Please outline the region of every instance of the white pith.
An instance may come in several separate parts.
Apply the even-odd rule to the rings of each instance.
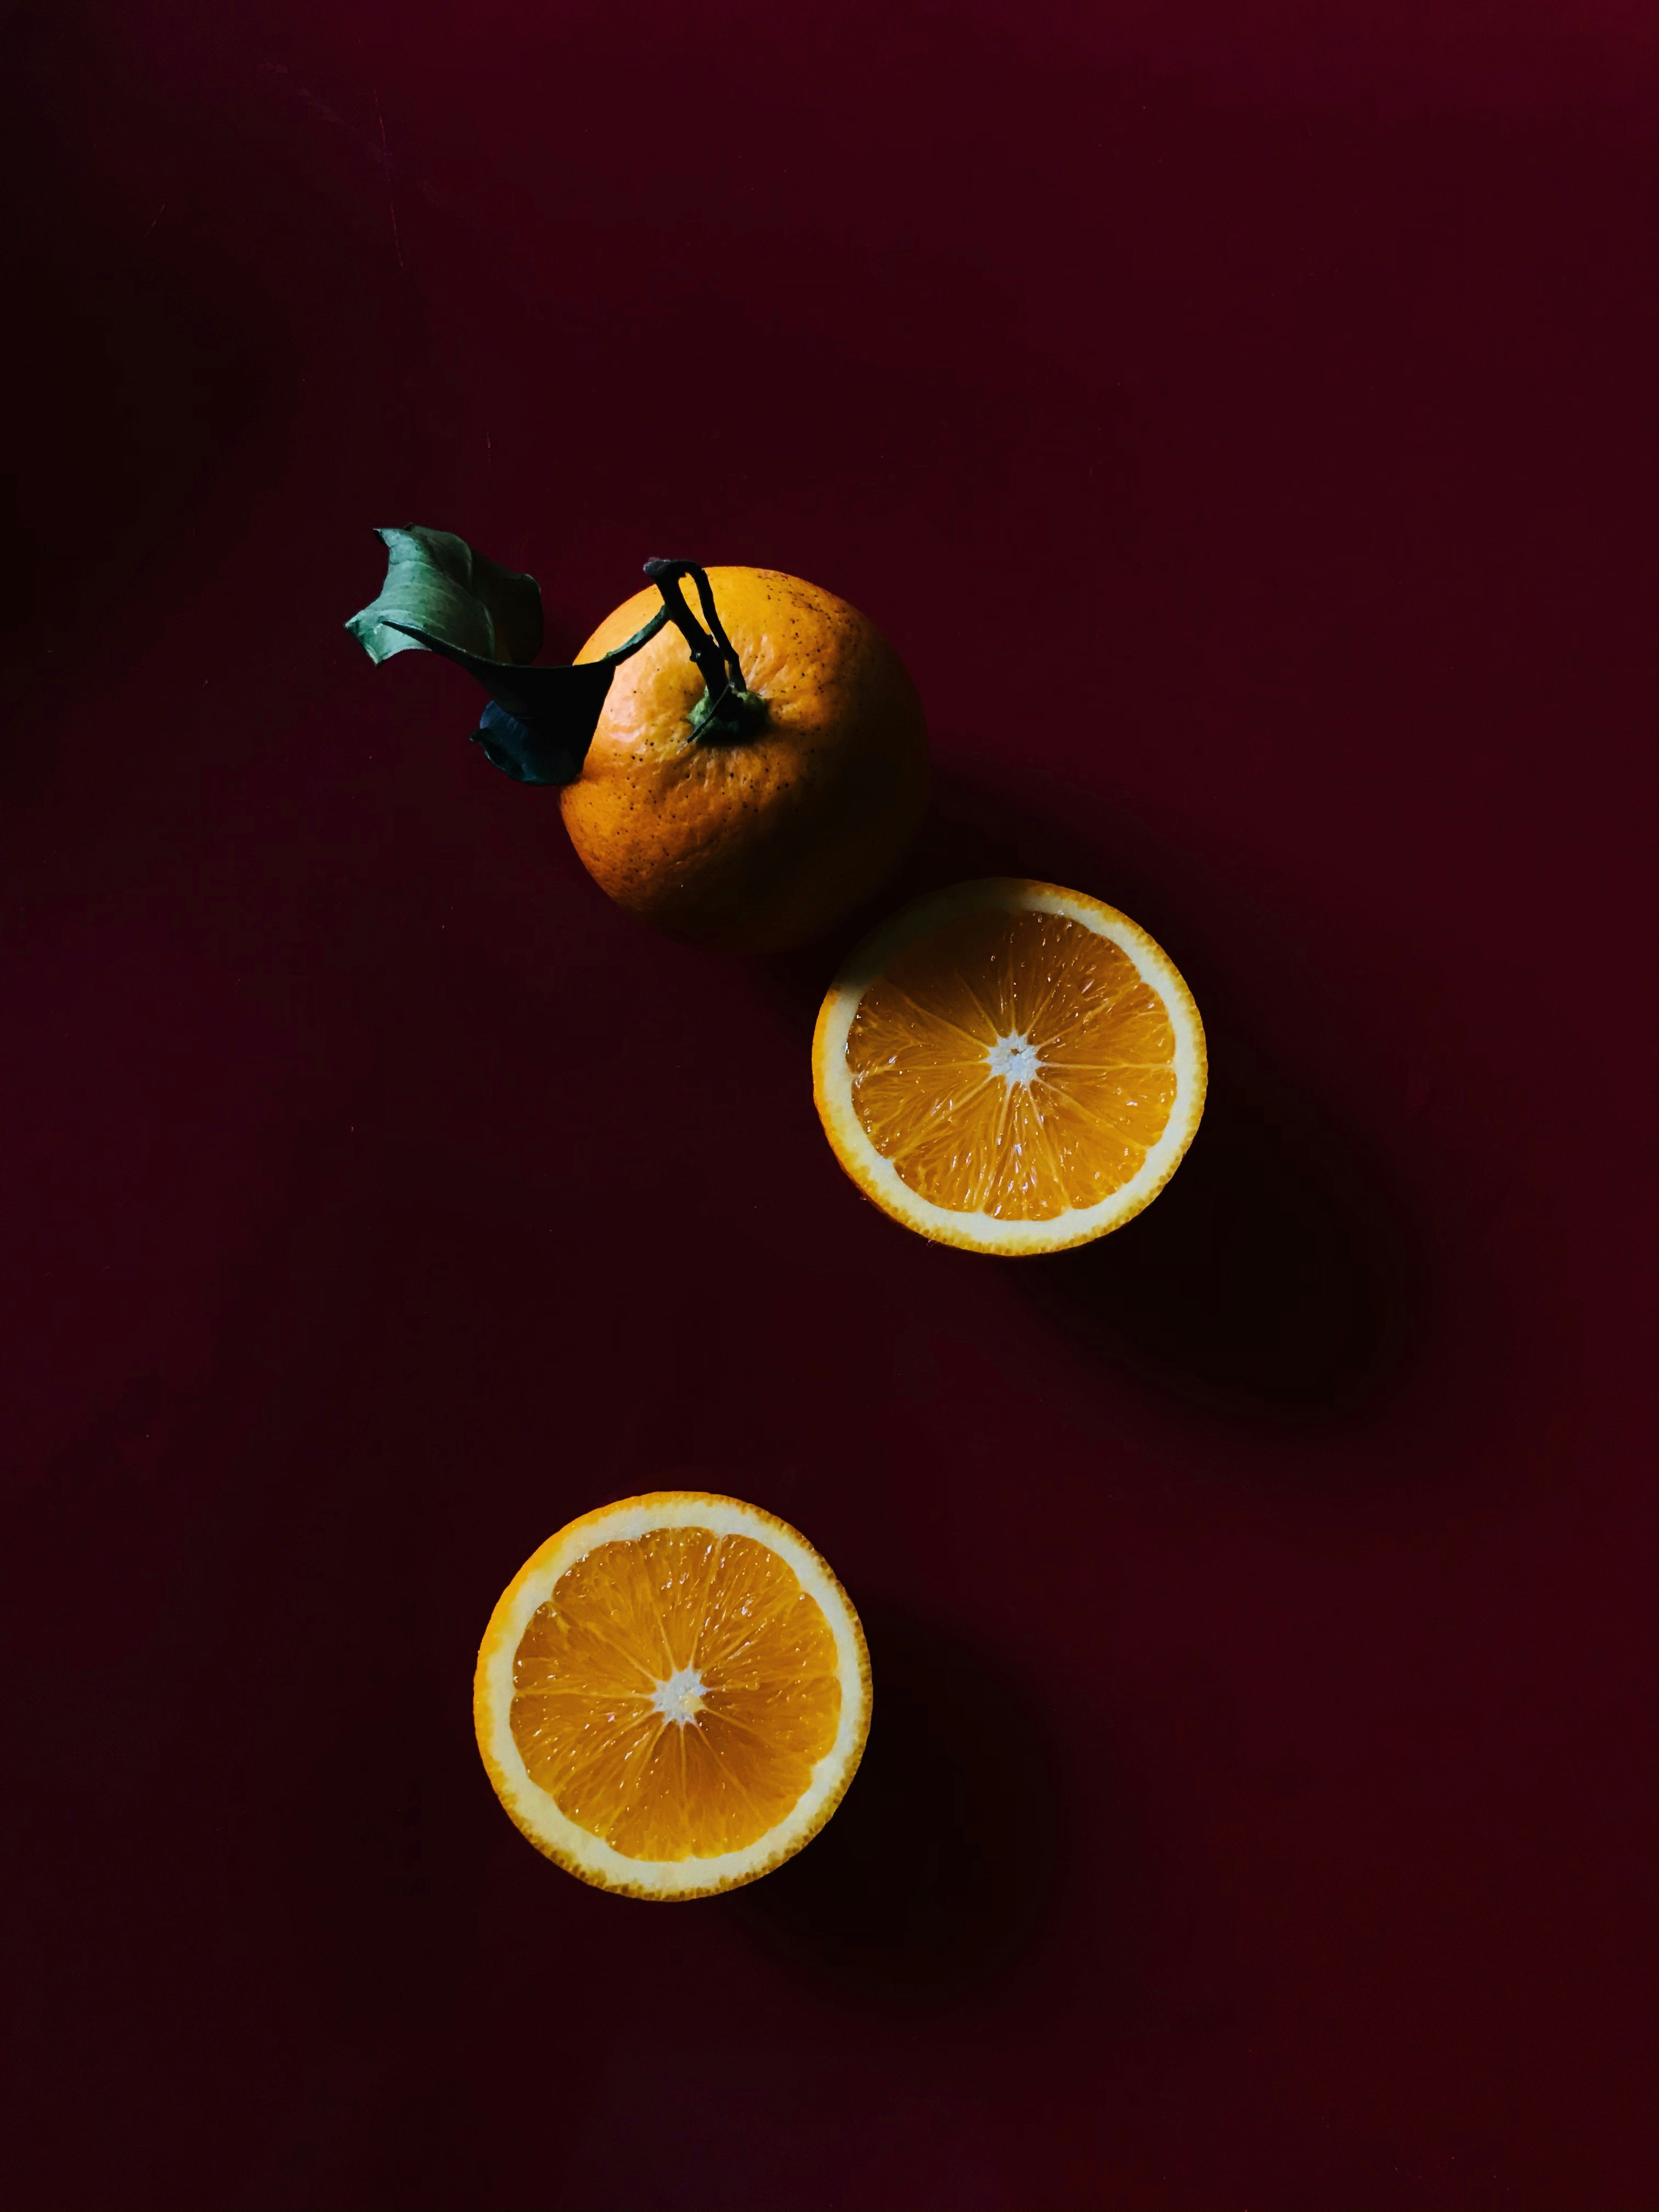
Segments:
[[[1000,1077],[1010,1089],[1018,1083],[1028,1085],[1034,1080],[1042,1065],[1037,1049],[1022,1032],[1015,1031],[998,1037],[987,1054],[987,1063],[992,1075]]]
[[[1008,1255],[1050,1251],[1088,1241],[1132,1218],[1162,1186],[1182,1155],[1202,1112],[1207,1073],[1201,1024],[1184,980],[1155,940],[1134,921],[1099,901],[1051,885],[990,878],[958,886],[906,910],[857,950],[836,981],[821,1015],[814,1053],[819,1105],[832,1145],[864,1188],[887,1211],[923,1236]],[[1016,1220],[941,1206],[912,1189],[872,1142],[855,1109],[846,1042],[864,994],[902,949],[962,915],[985,908],[1048,912],[1070,919],[1115,943],[1164,1001],[1174,1024],[1176,1093],[1164,1128],[1133,1178],[1092,1207],[1068,1207],[1043,1219]]]
[[[664,1720],[683,1726],[693,1725],[702,1705],[704,1686],[701,1674],[695,1668],[680,1668],[657,1684],[652,1696],[653,1705]]]
[[[816,1829],[841,1790],[862,1748],[868,1720],[869,1691],[860,1632],[845,1595],[809,1546],[787,1526],[734,1499],[687,1493],[634,1499],[571,1525],[536,1553],[500,1601],[483,1638],[475,1687],[475,1714],[480,1741],[497,1789],[514,1819],[562,1863],[605,1887],[640,1890],[665,1898],[709,1891],[745,1880],[774,1863]],[[531,1619],[564,1574],[591,1550],[607,1543],[635,1540],[656,1528],[688,1527],[751,1538],[784,1559],[823,1612],[835,1641],[842,1702],[835,1742],[813,1769],[807,1789],[782,1821],[742,1850],[703,1858],[659,1861],[632,1859],[568,1819],[526,1771],[510,1727],[514,1656]],[[694,1669],[683,1669],[659,1686],[654,1702],[686,1698]],[[664,1719],[695,1723],[695,1713],[665,1712]]]

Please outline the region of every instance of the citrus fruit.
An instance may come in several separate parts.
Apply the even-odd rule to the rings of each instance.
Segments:
[[[927,732],[918,696],[900,659],[872,623],[833,593],[774,569],[650,560],[644,566],[656,589],[637,594],[599,627],[573,665],[538,664],[544,629],[540,590],[532,576],[500,568],[452,533],[416,526],[380,530],[389,561],[382,592],[345,625],[376,663],[418,649],[459,663],[491,695],[475,738],[489,762],[520,783],[560,787],[562,817],[582,863],[610,896],[667,934],[739,952],[782,950],[815,937],[877,888],[919,823],[928,781]],[[694,613],[682,587],[690,581],[699,604]]]
[[[845,963],[822,1004],[813,1043],[814,1096],[832,1149],[860,1191],[897,1220],[930,1238],[981,1252],[1034,1255],[1084,1243],[1118,1228],[1151,1202],[1179,1164],[1200,1119],[1207,1078],[1205,1040],[1198,1011],[1179,972],[1149,934],[1115,908],[1084,894],[1025,879],[994,878],[965,884],[910,906],[869,938]]]
[[[778,950],[809,940],[867,897],[886,875],[919,823],[927,786],[927,743],[920,699],[899,658],[872,623],[830,592],[770,568],[715,566],[706,576],[757,712],[750,724],[721,733],[693,726],[706,684],[679,629],[668,625],[616,669],[580,774],[561,790],[562,819],[585,867],[611,897],[669,935],[732,951]],[[639,631],[660,602],[654,590],[635,595],[600,625],[578,654],[578,665],[596,661]]]
[[[668,1491],[620,1501],[574,1520],[542,1546],[514,1577],[495,1607],[478,1655],[473,1698],[477,1737],[489,1779],[510,1817],[538,1849],[585,1881],[635,1897],[665,1899],[713,1894],[757,1879],[801,1849],[835,1812],[860,1761],[869,1725],[872,1680],[858,1615],[825,1563],[798,1532],[762,1510],[726,1497]]]

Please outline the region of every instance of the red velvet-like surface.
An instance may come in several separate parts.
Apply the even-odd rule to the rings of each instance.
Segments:
[[[86,2211],[547,2206],[561,2212],[1645,2208],[1659,2195],[1652,2124],[1653,1859],[1648,889],[1640,838],[1653,736],[1652,15],[1632,5],[743,7],[64,4],[5,15],[14,525],[4,772],[4,1353],[8,1475],[8,2203]],[[840,1178],[810,1100],[810,1020],[838,947],[746,968],[653,941],[582,876],[545,796],[514,788],[465,744],[475,695],[430,659],[373,671],[339,625],[379,585],[375,524],[447,526],[544,581],[553,643],[569,648],[662,552],[793,568],[864,606],[908,659],[936,733],[939,803],[906,883],[1018,868],[1115,900],[1169,946],[1211,1024],[1212,1110],[1170,1191],[1119,1238],[1048,1264],[978,1261],[905,1236]],[[824,1838],[750,1893],[660,1911],[593,1893],[537,1859],[496,1808],[471,1742],[471,1655],[498,1589],[545,1534],[606,1498],[686,1478],[753,1498],[807,1531],[865,1610],[878,1689],[867,1765]]]

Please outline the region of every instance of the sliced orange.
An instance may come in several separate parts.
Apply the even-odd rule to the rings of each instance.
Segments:
[[[1206,1096],[1206,1060],[1202,1024],[1191,994],[1172,962],[1145,930],[1115,908],[1084,894],[1024,879],[993,878],[964,884],[908,908],[865,942],[842,969],[820,1010],[813,1044],[814,1096],[830,1141],[845,1170],[872,1201],[922,1236],[980,1252],[1018,1255],[1052,1252],[1108,1234],[1143,1210],[1173,1174],[1196,1130]]]
[[[757,1879],[801,1849],[836,1811],[861,1757],[872,1708],[868,1654],[858,1616],[826,1563],[797,1531],[758,1508],[719,1495],[673,1491],[623,1500],[574,1521],[536,1551],[498,1601],[482,1644],[474,1680],[475,1727],[486,1771],[507,1812],[532,1843],[568,1871],[597,1886],[637,1897],[665,1899],[713,1894]]]

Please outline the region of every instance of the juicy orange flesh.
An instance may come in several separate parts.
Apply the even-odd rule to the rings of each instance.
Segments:
[[[836,1737],[842,1697],[834,1637],[823,1613],[787,1561],[753,1538],[677,1527],[599,1545],[569,1568],[528,1623],[516,1655],[510,1727],[529,1775],[574,1822],[633,1859],[680,1860],[743,1850],[775,1826],[793,1808]],[[702,1705],[684,1723],[659,1711],[653,1693],[687,1669],[700,1677]]]
[[[1016,1220],[1041,1220],[1103,1201],[1132,1179],[1166,1125],[1176,1098],[1175,1034],[1164,1001],[1115,943],[1067,917],[1039,910],[988,910],[960,915],[896,955],[860,1000],[846,1044],[854,1109],[872,1144],[913,1191],[941,1207]],[[1005,1039],[1018,1068],[1036,1066],[1029,1079],[1012,1079],[993,1068],[991,1050]]]

